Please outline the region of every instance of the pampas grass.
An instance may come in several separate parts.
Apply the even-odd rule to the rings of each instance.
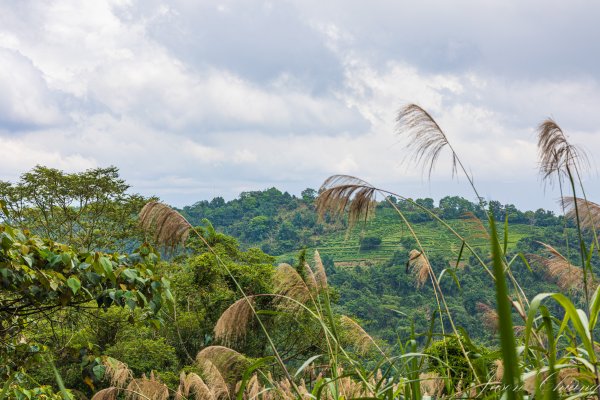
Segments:
[[[553,119],[547,119],[538,126],[538,150],[540,162],[540,172],[544,179],[551,179],[552,175],[556,174],[560,175],[565,174],[570,174],[580,169],[582,163],[586,165],[589,163],[586,155],[582,150],[571,144],[570,144],[562,130]]]
[[[200,376],[194,373],[190,373],[188,374],[182,373],[180,379],[180,385],[177,392],[180,398],[190,400],[214,400],[216,399],[213,393],[205,383]]]
[[[167,205],[156,201],[151,201],[143,207],[139,215],[139,222],[140,226],[144,231],[152,233],[155,242],[167,249],[175,249],[179,244],[184,244],[188,237],[191,225],[187,220],[176,211],[171,208]]]
[[[126,388],[126,398],[129,400],[167,400],[169,397],[168,387],[162,383],[152,379],[143,378],[139,379],[133,379]]]
[[[431,266],[429,262],[422,252],[414,249],[409,252],[409,259],[406,266],[407,272],[410,272],[414,275],[417,288],[419,288],[423,286],[432,272]]]
[[[579,224],[583,229],[594,230],[600,226],[600,205],[582,198],[566,197],[562,199],[562,206],[566,211],[564,216],[575,221],[579,215]]]
[[[310,290],[306,283],[295,269],[290,264],[282,263],[277,268],[273,277],[275,292],[276,293],[282,296],[291,298],[303,304],[307,303],[312,297]]]
[[[115,387],[108,387],[110,388],[103,389],[94,394],[91,400],[116,400],[119,393],[119,389]]]
[[[412,153],[411,157],[413,161],[427,169],[430,177],[437,160],[443,148],[449,145],[446,135],[429,113],[419,106],[414,104],[410,104],[400,109],[397,118],[397,131],[401,134],[406,134],[408,137],[407,149]],[[452,173],[456,173],[458,158],[452,149]]]
[[[484,326],[489,330],[494,333],[498,332],[499,324],[499,320],[498,315],[495,309],[484,303],[479,302],[476,304],[476,308],[481,314],[481,318]]]
[[[534,255],[529,255],[529,258],[543,267],[546,275],[549,279],[556,283],[559,288],[565,291],[578,291],[580,292],[584,290],[583,279],[583,275],[584,273],[582,269],[571,264],[560,252],[550,245],[540,242],[549,256],[545,257]]]
[[[315,251],[314,256],[315,279],[316,277],[317,282],[322,290],[328,288],[327,275],[319,253],[316,249]]]
[[[226,309],[220,317],[214,328],[215,338],[225,344],[230,345],[244,339],[246,335],[248,327],[254,316],[252,306],[254,303],[254,296],[250,296],[247,298],[242,298],[238,300]]]
[[[325,213],[329,212],[335,215],[341,215],[347,211],[349,224],[350,229],[358,220],[367,220],[374,210],[375,204],[375,198],[377,189],[368,183],[355,177],[344,175],[335,175],[328,178],[322,185],[319,191],[319,195],[316,201],[316,209],[318,214],[323,217]]]
[[[352,319],[344,315],[340,319],[340,324],[344,329],[347,338],[349,342],[353,345],[356,350],[358,354],[366,355],[373,345],[374,341],[372,337],[356,322]]]
[[[106,357],[103,361],[103,365],[105,366],[105,379],[108,379],[111,386],[120,389],[125,388],[128,381],[133,378],[133,374],[126,364],[120,361],[110,357]]]

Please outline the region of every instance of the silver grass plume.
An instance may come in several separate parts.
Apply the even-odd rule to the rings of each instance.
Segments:
[[[421,251],[414,249],[409,252],[409,259],[406,266],[407,272],[410,272],[414,275],[417,288],[419,288],[423,286],[432,272],[432,269],[430,263]]]
[[[363,355],[367,354],[374,344],[374,340],[358,323],[349,317],[342,315],[340,319],[341,326],[344,328],[344,332],[349,342],[353,345],[356,350],[358,354]]]
[[[329,212],[335,215],[341,215],[347,211],[348,213],[349,227],[353,226],[355,222],[362,220],[366,221],[371,216],[374,209],[377,189],[365,181],[358,178],[346,175],[333,175],[324,182],[321,187],[316,202],[317,213],[322,217],[325,213]]]
[[[250,362],[246,357],[234,350],[223,346],[210,346],[205,348],[197,354],[196,360],[199,366],[204,369],[206,360],[216,368],[227,385],[228,393],[230,393],[235,389],[235,385],[242,376],[243,372],[250,366]]]
[[[562,206],[566,211],[565,216],[570,219],[575,220],[577,219],[577,213],[579,216],[579,221],[581,228],[589,230],[594,230],[600,227],[600,205],[590,201],[581,198],[567,197],[562,198]]]
[[[194,373],[190,373],[188,374],[182,373],[180,380],[180,385],[177,393],[183,398],[189,400],[216,400],[212,392],[204,382],[201,377]]]
[[[146,204],[139,213],[139,223],[141,228],[145,231],[152,234],[155,242],[159,245],[167,249],[175,249],[179,244],[184,244],[188,237],[191,224],[180,214],[167,205],[156,201],[151,201]]]
[[[547,244],[539,242],[541,244],[548,255],[548,257],[544,257],[537,255],[528,255],[529,259],[535,262],[543,267],[547,277],[556,283],[558,287],[565,291],[573,291],[582,292],[584,291],[583,280],[583,270],[579,267],[573,265],[557,250],[553,247]]]
[[[248,327],[253,318],[254,314],[252,307],[254,299],[253,295],[246,298],[242,298],[238,300],[226,309],[220,317],[214,328],[215,338],[219,340],[226,345],[230,345],[244,339],[246,335]]]
[[[324,266],[319,253],[316,249],[314,255],[315,272],[315,276],[316,280],[319,285],[321,290],[328,288],[327,275]]]
[[[133,378],[132,372],[125,363],[111,357],[104,358],[102,363],[105,368],[105,379],[108,378],[110,385],[119,389],[125,388],[128,381]]]
[[[481,317],[483,324],[486,328],[494,333],[498,332],[499,324],[499,318],[497,312],[492,308],[488,305],[484,303],[478,302],[476,305],[476,309],[481,313]]]
[[[415,104],[410,104],[400,109],[397,118],[397,130],[400,134],[405,133],[408,137],[407,149],[412,153],[412,160],[428,169],[428,174],[430,177],[437,160],[443,148],[447,146],[451,147],[445,134],[437,123],[429,113],[419,106]],[[456,154],[452,149],[452,174],[456,174],[458,159]]]
[[[282,296],[288,297],[297,301],[303,304],[307,303],[311,298],[311,293],[309,288],[295,268],[288,264],[282,263],[277,268],[273,276],[274,288],[276,293]],[[294,308],[294,305],[287,301],[292,308]]]
[[[116,400],[119,393],[119,389],[115,387],[110,387],[101,390],[95,393],[91,399],[92,400]]]
[[[151,379],[142,378],[140,379],[132,379],[126,389],[126,398],[129,400],[145,400],[149,399],[154,400],[167,400],[169,397],[168,387],[161,382]]]
[[[540,171],[544,179],[551,179],[552,175],[556,174],[560,176],[574,170],[580,169],[581,163],[588,164],[587,156],[582,150],[569,143],[561,128],[551,119],[547,119],[538,126],[538,149],[540,164]]]
[[[230,399],[230,394],[228,385],[225,379],[219,370],[210,360],[206,359],[197,359],[196,363],[201,370],[205,379],[206,384],[209,388],[214,398],[218,400],[226,399]]]
[[[317,282],[315,274],[310,266],[306,261],[303,265],[303,270],[302,270],[304,278],[304,280],[311,293],[315,294],[314,295],[318,294],[319,288],[319,286]]]

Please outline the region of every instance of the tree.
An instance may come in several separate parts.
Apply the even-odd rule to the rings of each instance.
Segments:
[[[2,218],[13,226],[29,230],[46,238],[87,250],[98,249],[123,251],[132,248],[135,241],[140,245],[142,237],[138,229],[135,217],[147,199],[139,195],[126,193],[129,187],[119,176],[117,167],[91,169],[78,173],[65,173],[59,170],[37,165],[33,170],[22,175],[18,183],[0,181],[0,200],[4,201],[7,209]]]
[[[69,309],[82,311],[100,308],[107,309],[112,306],[125,307],[132,311],[145,308],[147,320],[159,325],[157,315],[164,305],[172,305],[174,301],[169,288],[169,281],[152,272],[158,257],[150,247],[145,245],[132,255],[108,254],[97,252],[81,252],[69,246],[36,236],[5,224],[0,224],[0,312],[0,376],[7,378],[10,373],[23,365],[40,351],[40,347],[30,341],[25,334],[29,326],[42,320],[54,323],[53,317],[56,313]]]
[[[374,250],[378,248],[381,244],[382,240],[380,237],[376,237],[369,236],[362,238],[360,240],[360,251]]]

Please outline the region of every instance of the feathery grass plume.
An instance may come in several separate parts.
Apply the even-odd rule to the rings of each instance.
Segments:
[[[246,386],[245,395],[245,399],[249,400],[253,399],[257,399],[259,394],[261,390],[261,387],[256,374],[253,374]]]
[[[126,389],[126,398],[129,400],[167,400],[169,397],[168,387],[159,381],[143,378],[139,379],[132,379]]]
[[[348,316],[342,315],[340,319],[341,326],[345,329],[346,336],[349,341],[354,347],[359,354],[363,355],[367,354],[370,349],[373,345],[374,341],[372,337],[355,321]]]
[[[540,124],[538,128],[538,150],[540,162],[540,171],[544,179],[551,179],[552,174],[566,174],[568,170],[579,170],[583,166],[590,165],[585,153],[580,149],[569,143],[565,135],[559,126],[551,119],[547,119]]]
[[[212,392],[204,382],[198,375],[194,373],[190,373],[186,375],[182,372],[182,379],[180,379],[180,385],[178,391],[182,397],[188,400],[216,400]]]
[[[119,389],[125,388],[128,381],[133,378],[133,374],[126,364],[118,360],[111,357],[105,357],[102,362],[105,367],[105,379],[108,378],[110,385]]]
[[[375,200],[377,189],[368,183],[358,178],[346,175],[333,175],[325,180],[320,189],[319,194],[316,200],[316,210],[320,217],[323,217],[325,213],[329,212],[335,215],[342,215],[347,209],[348,215],[349,229],[358,221],[362,220],[366,221],[372,214],[375,208]]]
[[[317,294],[319,289],[316,278],[315,274],[308,263],[305,262],[303,265],[303,272],[304,280],[307,286],[311,292],[312,293],[316,295]]]
[[[110,388],[103,389],[94,394],[91,400],[116,400],[119,393],[119,389],[115,387],[108,387]]]
[[[491,331],[495,333],[498,331],[499,323],[498,315],[495,309],[491,308],[489,305],[479,302],[476,304],[476,308],[481,314],[481,318],[484,326]]]
[[[328,287],[327,276],[325,269],[318,250],[315,250],[314,256],[315,270],[315,277],[321,289],[325,289]]]
[[[217,367],[209,360],[205,359],[200,359],[202,360],[197,360],[197,365],[202,371],[206,383],[215,399],[219,400],[224,399],[230,399],[230,394],[229,387],[225,379]]]
[[[432,270],[430,263],[420,250],[412,249],[409,254],[409,260],[407,261],[406,268],[407,272],[411,272],[415,276],[415,280],[417,288],[419,288],[423,286],[427,280]]]
[[[221,377],[227,385],[227,390],[230,394],[235,388],[236,383],[240,380],[245,370],[249,367],[251,363],[246,357],[234,350],[223,346],[208,346],[198,353],[196,359],[199,366],[203,368],[204,361],[209,361],[212,365],[216,367]],[[212,379],[208,379],[209,383],[210,383]]]
[[[175,248],[180,244],[184,244],[188,237],[191,226],[187,220],[176,211],[167,205],[156,201],[151,201],[143,207],[139,215],[139,222],[140,226],[144,231],[152,233],[155,242],[165,248],[171,250]]]
[[[577,214],[578,212],[580,225],[583,229],[592,230],[600,228],[600,205],[590,201],[581,198],[563,197],[562,202],[563,207],[566,211],[565,216],[573,220],[577,220]]]
[[[277,268],[273,276],[273,278],[275,293],[292,298],[299,302],[304,304],[311,299],[311,294],[309,288],[295,268],[288,264],[282,263]]]
[[[428,167],[428,174],[430,177],[435,164],[443,148],[450,145],[445,134],[429,113],[419,106],[414,104],[410,104],[400,109],[397,118],[397,129],[398,133],[406,133],[408,137],[408,142],[406,147],[412,154],[412,160],[424,167]],[[456,174],[458,158],[452,149],[452,174]]]
[[[441,396],[445,388],[444,379],[437,374],[433,372],[429,372],[427,373],[420,373],[419,378],[420,390],[423,395],[427,395],[432,397],[437,398]]]
[[[583,270],[580,268],[571,264],[564,256],[553,247],[540,241],[539,243],[544,246],[544,250],[548,253],[549,257],[544,257],[532,254],[528,255],[529,259],[543,267],[547,277],[556,283],[559,288],[565,291],[572,291],[583,292],[584,288],[583,283]]]
[[[215,338],[227,345],[230,345],[244,339],[246,335],[248,327],[253,318],[254,314],[251,306],[254,301],[254,296],[248,296],[248,298],[242,298],[238,300],[226,309],[220,317],[214,328]]]
[[[482,239],[489,239],[489,233],[480,218],[479,218],[472,212],[468,211],[468,212],[463,213],[462,218],[463,216],[464,221],[469,224],[469,240]]]
[[[494,366],[494,377],[495,381],[501,382],[503,380],[504,372],[504,364],[502,359],[498,359],[493,362]]]

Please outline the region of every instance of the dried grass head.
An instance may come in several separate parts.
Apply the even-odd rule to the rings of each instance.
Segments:
[[[344,332],[347,339],[355,348],[357,353],[361,355],[366,355],[372,347],[374,343],[373,339],[358,323],[349,317],[342,315],[340,319],[341,326],[344,328]]]
[[[204,382],[201,377],[194,373],[190,373],[186,375],[182,372],[182,379],[180,379],[180,385],[178,391],[183,398],[190,400],[214,400],[215,398],[212,392],[209,388]]]
[[[444,379],[436,373],[432,372],[422,373],[419,376],[419,381],[422,393],[432,397],[437,398],[441,396],[445,388],[445,384]]]
[[[228,384],[226,380],[223,376],[219,370],[210,360],[206,359],[198,359],[198,357],[196,361],[199,368],[200,368],[205,379],[205,381],[215,399],[230,399],[230,392]]]
[[[150,379],[143,378],[131,380],[126,390],[126,398],[129,400],[167,400],[169,397],[168,387],[161,382]]]
[[[289,297],[303,304],[308,302],[312,298],[310,290],[305,282],[295,268],[288,264],[282,263],[277,268],[273,277],[275,291],[278,295]],[[293,306],[289,301],[285,303]]]
[[[216,371],[206,371],[206,362],[212,364],[218,371],[221,378],[225,381],[228,386],[228,392],[233,391],[236,383],[240,380],[245,370],[250,366],[250,362],[246,357],[234,350],[223,346],[208,346],[197,354],[196,361],[206,374],[207,378]],[[209,383],[215,380],[210,376]],[[219,380],[218,375],[216,380]]]
[[[328,178],[321,186],[316,202],[317,212],[321,218],[328,212],[339,216],[347,211],[348,215],[349,227],[352,227],[356,222],[361,220],[366,221],[373,213],[375,206],[375,200],[377,189],[368,183],[358,178],[346,175],[335,175]]]
[[[315,295],[317,294],[319,290],[319,286],[316,279],[315,273],[307,262],[304,262],[302,269],[302,275],[307,286],[311,292]]]
[[[110,388],[103,389],[95,393],[91,399],[92,400],[116,400],[119,393],[119,389],[115,387],[108,387]]]
[[[141,228],[146,232],[152,234],[155,243],[167,249],[173,249],[187,240],[191,226],[189,222],[180,214],[167,205],[156,201],[151,201],[144,206],[139,215],[139,223]]]
[[[315,277],[320,288],[321,289],[325,289],[328,287],[327,276],[322,260],[318,251],[316,249],[314,255],[315,273]]]
[[[404,135],[408,136],[408,140],[407,149],[412,153],[408,158],[427,169],[429,178],[442,150],[445,146],[450,146],[445,134],[437,123],[429,113],[419,106],[414,104],[410,104],[401,108],[397,117],[397,132]],[[456,172],[458,159],[452,148],[452,170],[453,176]]]
[[[584,288],[583,279],[583,270],[579,267],[573,265],[557,250],[553,247],[545,243],[539,242],[543,247],[548,256],[530,255],[527,257],[533,262],[541,266],[544,270],[545,274],[548,278],[556,283],[559,288],[565,291],[573,291],[583,293]]]
[[[538,149],[540,164],[540,172],[544,180],[551,179],[553,175],[564,175],[571,171],[580,170],[582,166],[588,166],[589,162],[585,152],[574,145],[570,144],[562,130],[552,119],[547,119],[538,126]]]
[[[406,270],[414,275],[417,288],[422,287],[426,282],[432,272],[431,266],[428,260],[422,252],[418,250],[414,249],[409,252],[409,258],[406,265]]]
[[[497,312],[493,308],[486,304],[479,302],[476,304],[476,308],[481,314],[481,318],[484,326],[489,330],[495,333],[498,331],[499,325],[499,318]]]
[[[600,205],[590,201],[580,198],[568,197],[564,197],[561,202],[564,210],[566,210],[565,215],[568,218],[576,221],[579,215],[579,222],[582,228],[588,230],[597,230],[600,226]]]
[[[105,379],[108,378],[110,385],[119,389],[125,388],[128,381],[133,378],[133,374],[126,364],[118,360],[111,357],[107,357],[103,359],[103,364],[105,367]]]
[[[247,331],[250,324],[253,319],[254,313],[252,306],[254,301],[254,296],[248,296],[250,297],[240,299],[227,308],[220,317],[214,328],[215,338],[228,345],[241,341],[246,337]]]

